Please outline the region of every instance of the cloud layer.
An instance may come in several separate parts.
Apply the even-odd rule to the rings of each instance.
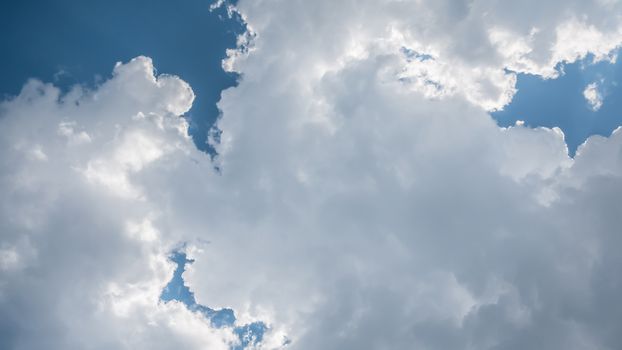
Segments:
[[[622,167],[620,128],[610,138],[592,137],[570,159],[559,128],[498,127],[487,112],[507,104],[513,93],[516,70],[554,78],[558,62],[574,60],[591,52],[604,60],[620,42],[619,4],[612,2],[525,3],[409,1],[367,2],[241,1],[237,7],[253,32],[240,39],[240,51],[231,51],[224,66],[243,74],[239,86],[222,93],[218,155],[214,160],[194,147],[181,114],[189,109],[195,95],[187,84],[175,76],[154,76],[152,62],[144,56],[116,66],[112,78],[91,92],[78,87],[63,96],[53,86],[31,80],[18,96],[0,104],[0,185],[4,195],[0,202],[0,336],[6,349],[66,348],[117,349],[227,349],[237,341],[231,329],[213,329],[209,322],[175,302],[163,303],[157,299],[175,269],[166,256],[181,242],[188,242],[187,253],[196,260],[183,275],[201,305],[233,308],[240,323],[262,320],[271,327],[259,348],[277,349],[289,338],[293,349],[526,349],[614,349],[621,341],[622,311],[617,300],[622,285],[619,222]]]

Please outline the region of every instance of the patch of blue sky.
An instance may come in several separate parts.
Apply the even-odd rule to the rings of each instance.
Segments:
[[[234,310],[227,308],[217,310],[197,303],[193,292],[184,284],[183,275],[187,264],[192,264],[194,260],[188,259],[186,254],[181,251],[175,251],[169,258],[177,265],[171,280],[165,287],[162,292],[160,298],[162,301],[167,302],[174,300],[181,302],[191,311],[200,313],[205,317],[210,320],[211,325],[218,328],[227,327],[233,327],[233,331],[238,337],[239,343],[232,347],[232,350],[241,350],[245,349],[250,345],[254,345],[262,341],[263,336],[268,327],[262,322],[255,322],[243,325],[235,325],[236,319]]]
[[[510,104],[506,106],[503,110],[492,113],[499,125],[505,127],[513,125],[519,120],[524,121],[526,126],[535,127],[559,127],[564,133],[570,156],[574,156],[578,147],[591,135],[610,136],[611,132],[622,124],[622,63],[619,59],[613,63],[606,61],[594,62],[593,57],[589,56],[583,60],[570,64],[561,64],[557,67],[562,73],[557,79],[543,79],[534,75],[524,74],[518,74],[517,87],[518,91]],[[592,87],[592,92],[586,92],[586,88]],[[591,95],[592,101],[587,100]]]
[[[406,58],[409,62],[415,60],[422,61],[431,60],[435,59],[430,55],[429,54],[421,53],[415,50],[406,47],[402,47],[401,50],[402,53]]]
[[[210,5],[214,2],[207,0],[182,0],[178,1],[162,0],[57,0],[53,1],[22,0],[18,1],[0,1],[0,44],[4,54],[0,56],[0,96],[17,95],[28,78],[36,78],[53,83],[65,90],[77,83],[92,87],[108,77],[100,72],[110,72],[116,61],[127,61],[139,55],[150,56],[159,71],[180,76],[191,85],[196,95],[192,109],[187,115],[190,122],[190,133],[199,149],[210,152],[205,140],[219,114],[216,103],[220,98],[221,91],[236,84],[237,76],[223,71],[221,63],[227,48],[235,47],[237,35],[245,30],[243,21],[238,17],[229,18],[225,7],[210,12]]]

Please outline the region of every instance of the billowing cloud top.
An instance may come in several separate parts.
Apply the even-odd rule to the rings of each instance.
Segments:
[[[562,131],[556,128],[498,127],[487,112],[506,105],[514,93],[515,71],[555,78],[557,63],[593,54],[598,59],[611,59],[620,41],[620,6],[616,1],[535,2],[456,1],[241,1],[237,7],[250,28],[223,65],[243,74],[239,86],[222,92],[219,142],[211,141],[219,154],[213,158],[195,149],[182,116],[195,98],[190,87],[177,76],[155,75],[151,60],[142,56],[115,67],[113,77],[93,90],[77,87],[65,95],[51,85],[32,80],[18,96],[0,104],[0,310],[0,349],[230,349],[239,341],[230,327],[216,328],[180,303],[158,300],[175,267],[166,257],[183,241],[194,262],[183,276],[201,304],[233,308],[240,322],[263,320],[270,328],[256,348],[331,349],[615,349],[621,342],[622,312],[616,299],[622,290],[619,227],[622,187],[622,132],[591,138],[569,159]]]

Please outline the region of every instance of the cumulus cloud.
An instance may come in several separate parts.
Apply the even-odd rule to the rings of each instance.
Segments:
[[[167,259],[168,252],[179,239],[157,223],[162,211],[148,201],[137,175],[175,153],[185,154],[192,146],[187,136],[187,124],[176,115],[189,110],[194,96],[189,86],[177,77],[161,75],[155,78],[150,58],[139,57],[124,65],[116,65],[112,79],[90,92],[78,87],[63,96],[54,86],[36,81],[29,81],[18,96],[1,104],[1,184],[3,196],[1,202],[0,279],[1,349],[69,348],[114,349],[228,348],[235,338],[230,330],[213,328],[203,319],[178,303],[161,304],[158,299],[162,289],[171,277],[174,267]]]
[[[585,99],[588,103],[590,107],[593,111],[598,111],[602,106],[603,102],[603,98],[602,94],[599,90],[599,85],[595,82],[594,82],[587,85],[583,91],[583,95]]]
[[[487,111],[504,106],[514,93],[514,70],[555,77],[557,63],[592,54],[605,57],[618,43],[617,2],[516,3],[511,5],[488,1],[462,2],[407,2],[241,1],[237,7],[251,31],[240,39],[241,50],[232,52],[224,65],[243,74],[239,86],[223,92],[218,127],[222,131],[214,160],[194,148],[182,115],[192,104],[193,90],[177,76],[154,76],[151,60],[141,57],[115,67],[113,78],[91,91],[78,87],[63,96],[54,86],[31,80],[18,96],[0,104],[0,185],[5,195],[0,199],[0,315],[2,348],[226,349],[236,342],[230,328],[217,329],[179,303],[157,301],[174,268],[166,256],[180,242],[187,242],[189,256],[195,260],[183,276],[200,304],[233,308],[240,322],[264,320],[270,328],[259,348],[274,349],[285,346],[296,349],[420,348],[425,349],[554,349],[617,348],[622,311],[618,304],[622,258],[617,228],[622,190],[621,133],[590,138],[570,159],[560,129],[497,126]],[[590,38],[572,43],[564,42],[568,30]]]

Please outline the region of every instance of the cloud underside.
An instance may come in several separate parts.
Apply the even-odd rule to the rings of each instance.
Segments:
[[[143,56],[115,67],[113,77],[92,91],[77,87],[63,95],[52,85],[30,80],[19,95],[0,104],[0,349],[230,349],[238,340],[231,328],[216,328],[179,302],[158,301],[175,268],[167,255],[184,241],[193,263],[183,275],[200,305],[233,308],[241,325],[260,320],[270,326],[259,349],[279,349],[286,341],[292,349],[615,349],[622,341],[619,330],[622,326],[619,215],[622,211],[622,133],[618,129],[608,138],[593,136],[569,159],[562,132],[558,128],[498,127],[487,113],[508,103],[514,93],[515,71],[555,78],[559,62],[576,60],[590,53],[607,60],[620,42],[619,4],[604,0],[499,4],[487,0],[464,3],[452,1],[410,2],[239,1],[238,9],[250,28],[223,65],[242,74],[240,85],[223,92],[217,126],[222,132],[215,159],[195,149],[182,116],[195,99],[191,88],[177,76],[155,75],[151,60]]]

